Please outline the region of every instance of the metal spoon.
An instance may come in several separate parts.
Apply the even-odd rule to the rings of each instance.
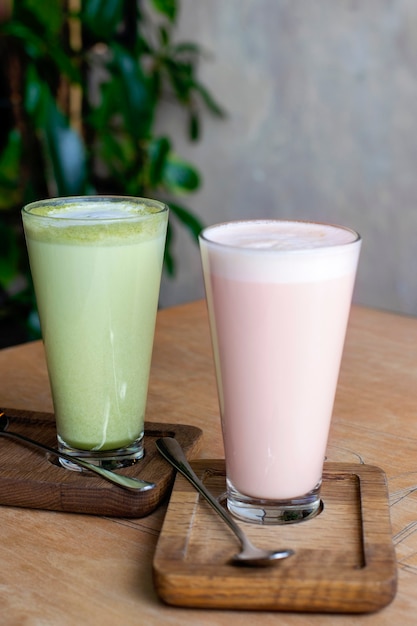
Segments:
[[[292,549],[266,550],[255,547],[229,514],[219,503],[207,489],[203,483],[194,472],[189,464],[181,447],[175,438],[167,437],[157,439],[156,444],[159,451],[169,463],[175,467],[195,488],[207,501],[223,519],[229,527],[235,533],[241,544],[243,550],[232,557],[231,563],[237,565],[260,566],[265,566],[269,565],[275,561],[286,558],[295,553]]]
[[[82,459],[68,455],[37,441],[31,439],[19,433],[8,431],[9,418],[4,412],[0,410],[0,436],[2,436],[17,440],[23,441],[33,446],[43,450],[58,457],[69,461],[99,475],[103,478],[120,486],[127,489],[141,492],[150,490],[154,488],[155,484],[150,482],[118,474],[104,468],[92,464]]]

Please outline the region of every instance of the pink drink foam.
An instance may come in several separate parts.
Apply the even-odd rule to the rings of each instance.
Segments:
[[[357,236],[353,231],[312,224],[270,221],[229,224],[208,229],[201,243],[218,384],[228,478],[236,489],[245,495],[268,499],[284,499],[300,496],[312,490],[320,482],[360,245]]]

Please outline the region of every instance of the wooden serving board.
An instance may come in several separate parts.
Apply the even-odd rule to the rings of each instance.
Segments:
[[[325,463],[322,492],[323,511],[313,519],[295,524],[267,526],[239,522],[255,545],[266,548],[293,548],[296,554],[265,568],[257,568],[231,565],[227,562],[239,548],[238,541],[227,526],[181,475],[177,476],[154,558],[153,567],[154,584],[161,599],[172,605],[205,608],[249,610],[358,613],[375,611],[387,605],[396,594],[396,560],[392,540],[385,475],[379,468],[360,464]],[[202,460],[191,463],[196,472],[218,498],[225,492],[225,468],[222,460]]]
[[[119,473],[157,483],[155,489],[138,493],[117,486],[91,473],[70,471],[56,464],[56,459],[48,456],[43,452],[23,443],[0,436],[0,504],[12,506],[109,516],[137,518],[146,516],[155,510],[168,493],[174,481],[174,471],[158,452],[154,442],[158,437],[175,436],[184,448],[188,456],[198,453],[202,430],[193,426],[173,424],[145,423],[145,457],[132,467],[116,470]],[[3,410],[10,417],[9,430],[18,432],[52,447],[56,447],[56,430],[54,414],[8,409]]]

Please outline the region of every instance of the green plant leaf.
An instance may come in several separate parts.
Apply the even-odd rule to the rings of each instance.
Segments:
[[[38,132],[47,167],[45,176],[51,195],[59,195],[64,196],[81,194],[85,192],[86,178],[86,156],[84,144],[78,134],[70,127],[67,119],[58,108],[47,84],[40,80],[35,66],[33,64],[28,67],[26,78],[25,107],[33,122],[34,128]]]
[[[19,248],[16,235],[13,229],[7,224],[1,221],[0,222],[0,286],[5,290],[16,276],[17,276],[19,267]]]
[[[178,7],[177,0],[151,0],[151,3],[155,10],[164,15],[173,23],[175,22],[177,15],[178,11]]]
[[[47,162],[50,170],[49,177],[50,190],[56,195],[61,196],[81,195],[85,192],[86,178],[86,156],[84,146],[78,134],[69,126],[68,121],[58,109],[54,100],[50,98],[47,104],[48,113],[42,130],[43,144]]]
[[[37,63],[39,67],[44,66],[44,81],[52,68],[54,68],[59,72],[68,77],[71,81],[79,83],[82,79],[78,68],[71,58],[63,48],[61,39],[53,34],[39,32],[35,30],[33,24],[26,24],[23,22],[8,22],[0,28],[0,32],[18,40],[22,51],[28,58]]]
[[[104,128],[105,132],[111,131],[112,118],[118,110],[120,106],[120,90],[119,81],[110,79],[100,85],[100,100],[93,106],[88,118],[88,123],[95,127],[95,128],[100,134]]]
[[[24,90],[24,107],[27,113],[31,118],[35,129],[42,127],[47,113],[45,107],[48,97],[50,97],[50,93],[47,84],[40,79],[38,72],[34,63],[30,63],[27,68],[26,75],[26,80]]]
[[[162,46],[163,47],[165,47],[169,45],[170,39],[170,31],[162,25],[159,29],[159,35]]]
[[[192,141],[197,141],[200,137],[200,118],[198,112],[195,110],[191,110],[189,117],[189,136]]]
[[[193,87],[200,95],[205,105],[211,113],[220,118],[225,118],[227,115],[225,109],[218,104],[211,94],[207,88],[203,86],[199,81],[193,81]]]
[[[169,207],[172,212],[189,231],[194,239],[198,241],[198,237],[204,226],[200,219],[195,215],[187,208],[183,206],[173,202],[169,201],[168,203]]]
[[[165,247],[164,254],[164,268],[167,273],[171,277],[175,275],[175,260],[172,254],[173,236],[173,230],[170,222],[168,222]]]
[[[11,206],[18,205],[21,200],[22,193],[20,185],[20,166],[22,150],[22,140],[20,132],[16,129],[12,129],[9,134],[7,143],[0,156],[0,210],[7,210]]]
[[[192,54],[198,56],[203,54],[202,48],[198,44],[191,42],[181,42],[172,46],[169,52],[175,56],[179,54]]]
[[[123,14],[124,0],[84,0],[82,4],[82,11],[81,15],[83,23],[87,28],[99,38],[108,41],[115,35],[122,19]]]
[[[189,62],[180,61],[169,58],[164,58],[164,65],[167,71],[168,77],[179,101],[183,103],[188,103],[192,87],[194,82],[193,77],[193,71],[194,73],[193,65]]]
[[[38,0],[15,0],[14,5],[16,6],[20,4],[30,11],[44,27],[46,32],[49,32],[57,35],[61,30],[64,18],[64,14],[62,2],[58,2],[55,0],[42,0],[42,3]]]
[[[14,128],[9,133],[7,142],[0,156],[0,184],[4,183],[7,181],[14,185],[18,183],[19,177],[19,168],[22,149],[22,140],[20,132]]]
[[[125,182],[125,176],[134,159],[134,147],[127,137],[117,135],[110,130],[106,131],[103,130],[100,134],[97,145],[97,155],[101,160],[111,175],[118,178],[122,184]]]
[[[201,183],[199,171],[190,164],[174,154],[171,154],[165,159],[162,176],[162,181],[165,187],[171,192],[177,194],[189,193],[198,189]]]
[[[164,137],[158,137],[151,140],[148,146],[149,168],[149,185],[154,188],[158,187],[162,179],[164,172],[164,168],[166,161],[166,159],[171,149],[171,144],[168,138]]]
[[[149,137],[156,103],[156,96],[153,82],[149,77],[145,75],[139,62],[128,50],[117,44],[112,44],[113,59],[111,65],[116,74],[116,78],[112,80],[118,80],[119,92],[118,104],[119,102],[119,111],[124,115],[125,121],[125,125],[134,138],[139,139]]]

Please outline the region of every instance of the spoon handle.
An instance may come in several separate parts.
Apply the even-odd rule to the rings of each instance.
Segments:
[[[246,540],[239,527],[230,516],[227,512],[212,495],[207,489],[201,480],[197,476],[191,467],[181,447],[175,438],[170,437],[158,438],[156,444],[159,451],[169,463],[175,467],[196,489],[216,511],[238,538],[243,546],[246,544]]]
[[[59,458],[62,458],[97,474],[103,478],[122,487],[132,490],[139,491],[145,491],[154,488],[156,484],[134,478],[117,474],[104,468],[92,464],[79,458],[68,455],[44,444],[31,439],[21,434],[10,431],[1,431],[0,435],[9,438],[23,441],[33,446],[43,450]]]

